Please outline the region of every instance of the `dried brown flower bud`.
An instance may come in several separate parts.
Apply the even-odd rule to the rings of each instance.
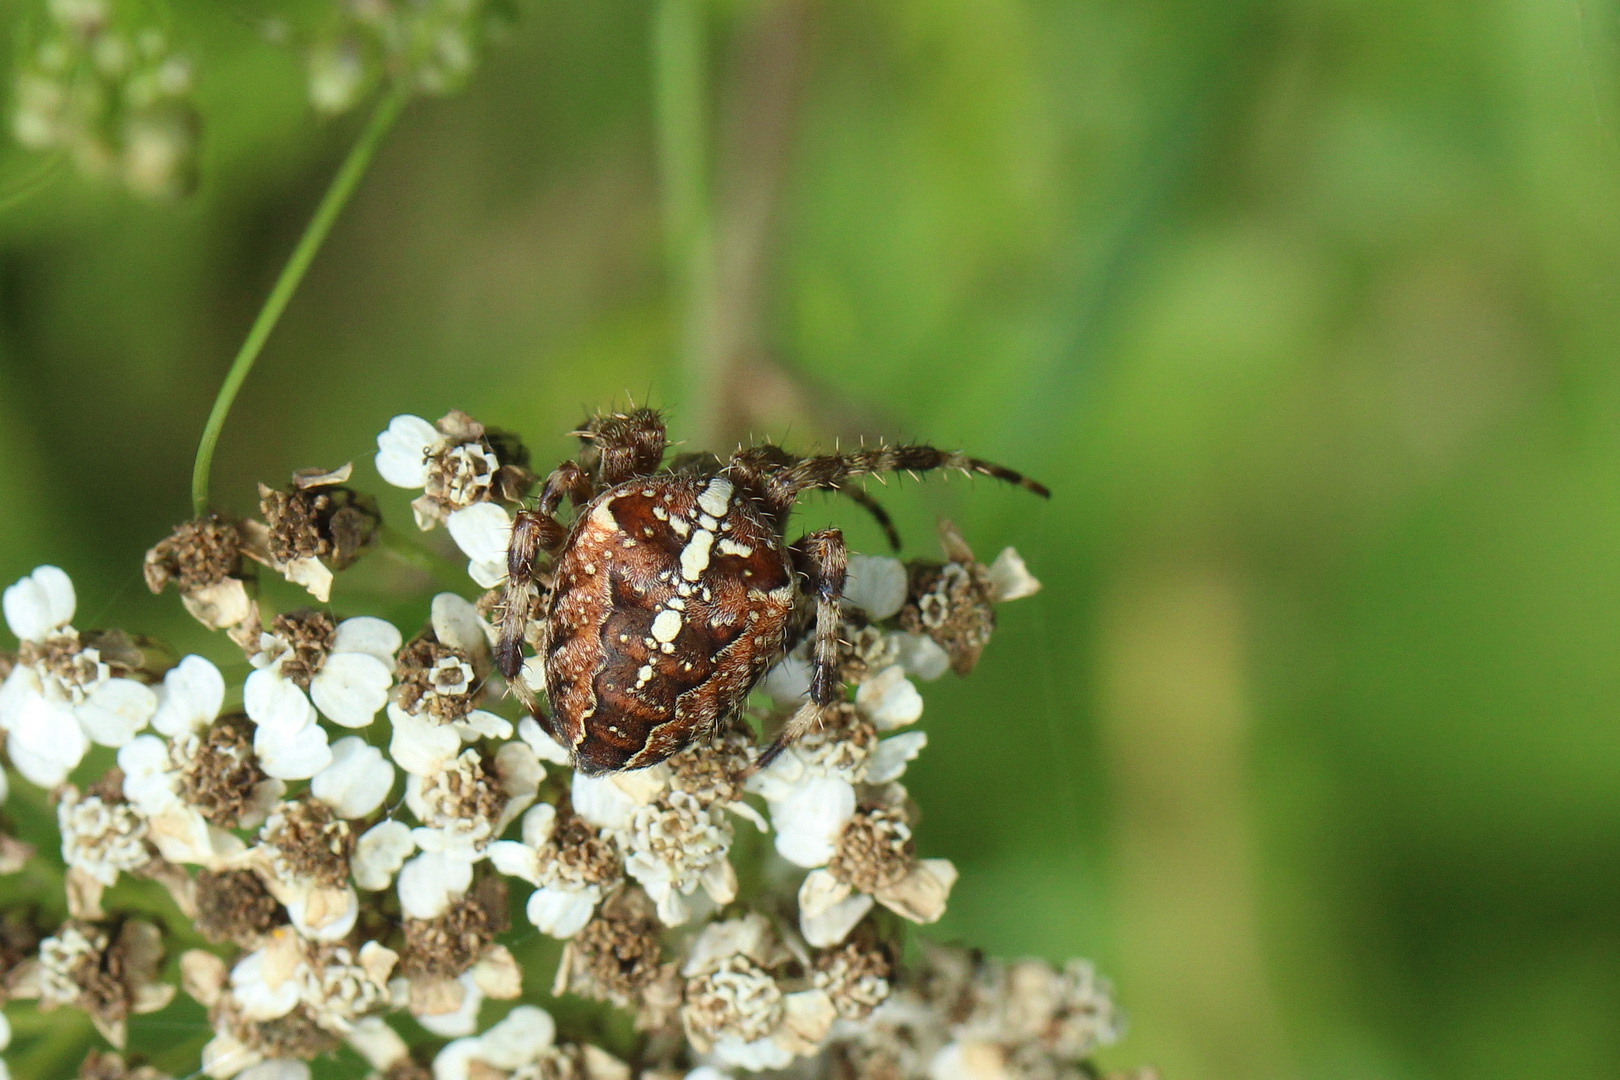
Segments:
[[[220,718],[210,726],[181,770],[180,793],[183,799],[213,824],[226,828],[236,828],[261,816],[265,801],[259,788],[268,778],[260,767],[253,749],[253,723],[241,714],[231,714]]]
[[[211,871],[204,869],[197,874],[195,881],[196,927],[207,939],[216,943],[230,942],[247,949],[255,948],[266,934],[288,921],[286,913],[254,872],[242,870]]]
[[[629,886],[605,901],[599,913],[566,944],[553,989],[554,995],[567,992],[629,1008],[662,972],[663,925],[656,915],[653,903],[640,888]]]
[[[152,592],[159,593],[170,583],[175,585],[189,614],[211,629],[224,629],[238,626],[256,619],[256,607],[247,590],[243,559],[243,538],[238,524],[220,515],[212,513],[176,526],[172,534],[147,552],[144,564],[145,580]]]
[[[160,1010],[174,996],[175,986],[155,982],[163,953],[161,932],[150,923],[133,920],[123,924],[114,937],[109,930],[91,922],[69,921],[40,945],[40,1008],[71,1006],[86,1012],[109,1043],[123,1048],[129,1015]]]
[[[400,973],[409,979],[447,980],[456,979],[480,961],[494,943],[496,937],[509,928],[507,879],[496,875],[484,875],[463,898],[452,904],[444,915],[433,919],[404,919],[405,942],[400,955]]]

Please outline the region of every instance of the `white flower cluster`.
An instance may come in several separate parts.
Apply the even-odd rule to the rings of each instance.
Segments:
[[[309,54],[309,93],[312,104],[322,112],[337,113],[353,108],[365,91],[386,76],[404,81],[416,92],[435,95],[449,93],[464,85],[476,68],[483,45],[503,14],[496,0],[338,0],[336,16],[319,36]]]
[[[492,660],[491,604],[444,592],[427,599],[416,632],[366,614],[341,619],[322,607],[271,614],[252,598],[227,621],[201,592],[252,595],[237,541],[282,555],[254,559],[282,573],[288,552],[332,552],[377,522],[373,504],[341,487],[347,468],[265,496],[267,526],[209,517],[183,526],[147,559],[157,587],[178,581],[189,611],[242,647],[246,672],[239,684],[199,654],[173,660],[119,632],[76,630],[74,588],[63,570],[44,566],[4,591],[4,614],[19,647],[0,659],[0,728],[10,760],[26,780],[54,792],[72,921],[14,959],[0,925],[0,994],[86,1009],[118,1046],[127,1017],[168,1001],[156,978],[166,941],[155,927],[102,910],[123,875],[157,881],[212,947],[183,952],[182,987],[208,1009],[214,1034],[200,1064],[211,1078],[308,1080],[308,1062],[348,1044],[388,1077],[430,1068],[437,1080],[629,1080],[630,1068],[600,1046],[559,1040],[549,1013],[525,1003],[479,1034],[484,1002],[523,998],[525,969],[504,942],[511,888],[528,888],[522,907],[535,930],[566,942],[553,989],[628,1010],[656,1052],[642,1067],[660,1080],[727,1080],[719,1070],[816,1072],[829,1061],[880,1062],[896,1076],[951,1080],[1062,1076],[1118,1029],[1106,989],[1083,967],[971,968],[940,952],[914,973],[899,966],[901,921],[931,923],[943,915],[957,872],[951,861],[916,854],[916,812],[900,780],[925,746],[919,684],[973,666],[993,624],[992,606],[1039,588],[1011,548],[986,567],[947,529],[945,563],[852,556],[844,599],[838,673],[848,691],[820,725],[761,769],[755,728],[738,716],[655,767],[591,777],[572,769],[569,754],[509,698]],[[534,483],[516,442],[456,412],[435,423],[398,416],[378,438],[377,469],[387,482],[419,491],[412,508],[422,530],[445,524],[480,589],[503,580],[510,509]],[[749,713],[768,727],[795,713],[809,690],[808,646],[797,646],[767,673]],[[114,749],[118,767],[90,776],[94,745]],[[428,1062],[421,1044],[448,1038]],[[0,873],[20,861],[0,848]],[[359,516],[334,526],[333,507]]]
[[[67,151],[87,174],[114,176],[136,194],[156,197],[184,194],[195,182],[199,122],[191,102],[192,76],[189,62],[172,49],[163,30],[151,18],[146,5],[120,0],[52,0],[46,7],[40,39],[25,51],[15,81],[12,129],[19,142],[32,149]]]

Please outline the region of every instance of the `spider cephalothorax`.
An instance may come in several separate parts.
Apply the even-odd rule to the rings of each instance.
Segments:
[[[653,409],[598,416],[579,434],[585,446],[577,461],[565,461],[546,479],[537,508],[517,515],[508,554],[509,577],[497,659],[550,734],[570,750],[580,771],[593,774],[650,766],[667,758],[737,711],[756,682],[788,646],[797,597],[815,600],[813,664],[809,699],[790,720],[765,758],[806,730],[837,697],[838,610],[848,560],[841,531],[814,531],[789,544],[784,532],[797,496],[809,490],[837,490],[850,478],[895,471],[954,469],[991,476],[1048,496],[1046,488],[998,465],[923,445],[886,446],[801,458],[769,444],[741,449],[725,462],[707,455],[684,455],[664,468],[665,428]],[[543,713],[522,681],[524,630],[533,612],[543,557],[549,560],[550,589],[539,604],[536,643],[551,710]],[[893,538],[882,510],[854,488],[845,490],[874,513]],[[565,497],[577,507],[570,525],[555,517]]]

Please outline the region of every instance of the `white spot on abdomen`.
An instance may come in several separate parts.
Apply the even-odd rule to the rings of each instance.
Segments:
[[[697,531],[682,549],[680,560],[682,576],[689,581],[697,581],[708,566],[710,558],[710,550],[714,540],[714,534],[707,531]]]
[[[682,625],[681,615],[676,611],[667,609],[660,612],[652,622],[651,632],[654,639],[659,642],[672,642],[679,633]]]
[[[731,482],[721,477],[716,477],[710,481],[707,487],[697,498],[698,505],[701,510],[716,518],[723,517],[727,512],[733,489]]]
[[[718,551],[722,554],[733,555],[743,557],[750,557],[753,553],[753,548],[749,546],[730,539],[722,539],[718,545]]]

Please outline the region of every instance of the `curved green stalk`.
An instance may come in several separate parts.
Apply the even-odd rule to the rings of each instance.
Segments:
[[[707,35],[703,0],[658,0],[652,33],[657,143],[668,280],[679,331],[685,422],[698,445],[709,445],[717,434],[719,379],[714,344],[715,297],[713,228],[709,179],[709,126],[707,116]]]
[[[394,123],[409,95],[406,88],[398,84],[390,88],[378,103],[361,134],[340,167],[250,329],[221,386],[199,442],[192,477],[193,513],[199,517],[207,513],[210,469],[215,447],[235,398],[269,336],[336,220],[369,166],[383,137]]]

